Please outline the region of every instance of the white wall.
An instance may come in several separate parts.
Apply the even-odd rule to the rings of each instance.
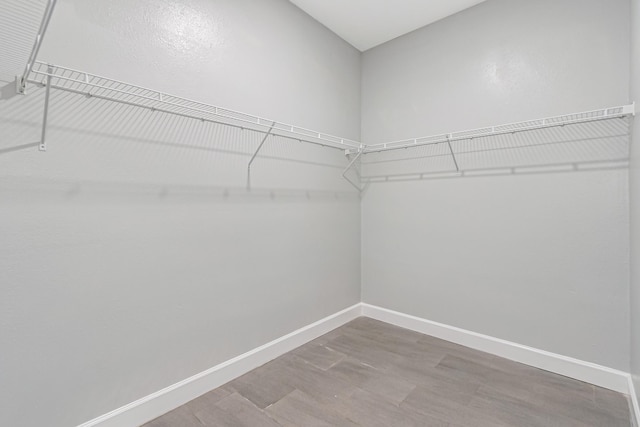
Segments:
[[[446,146],[364,156],[363,175],[406,180],[369,185],[362,202],[362,269],[364,302],[623,370],[629,368],[628,175],[623,162],[607,162],[627,158],[627,122],[618,119],[600,124],[511,136],[489,142],[478,140],[454,144],[454,151],[475,151],[457,158],[464,169],[483,169],[510,166],[569,164],[563,171],[589,167],[590,171],[553,173],[547,168],[530,170],[539,173],[439,179],[417,179],[405,174],[453,170]],[[629,2],[625,0],[538,0],[490,0],[485,3],[366,52],[363,57],[362,110],[362,138],[367,143],[421,136],[624,104],[629,100]],[[530,147],[517,150],[494,150],[514,144]]]
[[[360,199],[339,176],[347,161],[341,151],[277,139],[268,141],[254,166],[251,194],[245,191],[247,161],[263,136],[53,91],[47,153],[37,152],[44,91],[35,88],[27,97],[13,96],[13,77],[25,65],[0,44],[0,305],[0,426],[73,426],[108,412],[360,301]],[[285,0],[143,0],[60,0],[39,58],[43,60],[351,138],[359,139],[360,54]],[[0,28],[0,43],[31,44],[35,36],[31,30],[22,35],[7,26]],[[33,20],[19,25],[37,29],[44,2],[38,2]],[[13,0],[2,5],[14,14],[23,1]]]
[[[630,178],[631,236],[631,370],[634,380],[636,392],[640,391],[640,146],[640,120],[636,117],[632,132]],[[632,31],[631,42],[631,100],[640,104],[640,0],[631,0],[631,27]]]

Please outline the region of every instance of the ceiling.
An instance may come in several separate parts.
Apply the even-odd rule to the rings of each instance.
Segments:
[[[289,0],[293,3],[362,52],[371,48],[429,24],[485,1],[486,0]]]

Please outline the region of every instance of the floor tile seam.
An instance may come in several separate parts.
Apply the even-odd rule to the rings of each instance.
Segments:
[[[346,359],[346,356],[341,359],[335,362],[325,369],[323,369],[318,367],[318,369],[320,369],[325,372],[329,371],[331,369],[335,366],[337,365]]]
[[[277,425],[283,426],[282,425],[278,420],[273,417],[271,413],[267,410],[280,401],[288,396],[291,392],[284,396],[276,402],[273,403],[262,409],[258,407],[257,409],[265,416],[272,421]]]
[[[200,411],[196,413],[194,413],[194,417],[205,427],[207,427],[207,425],[204,420],[203,420],[197,415],[205,411]]]
[[[269,408],[278,403],[284,399],[288,397],[297,391],[301,393],[305,393],[304,392],[293,386],[289,384],[292,388],[292,390],[283,396],[277,401],[271,404],[264,408],[265,411]]]
[[[265,410],[272,406],[276,403],[283,399],[285,396],[278,400],[278,401],[271,404],[264,408],[265,409],[261,408],[248,398],[238,391],[235,393],[248,403],[252,408],[256,410],[261,414],[265,416],[278,425],[282,425],[276,420],[272,418],[270,414]],[[236,415],[221,407],[220,408],[219,403],[226,399],[234,395],[232,394],[227,396],[219,401],[215,405],[219,409],[233,416],[237,419]],[[291,393],[290,391],[287,395]]]
[[[181,409],[182,408],[188,412],[190,414],[204,427],[206,427],[206,425],[203,420],[202,420],[197,416],[196,411],[194,411],[188,404],[191,402],[188,402],[183,405],[173,410]],[[165,413],[160,417],[164,417],[169,413]]]

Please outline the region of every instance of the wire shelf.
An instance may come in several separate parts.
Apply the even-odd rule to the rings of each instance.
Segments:
[[[89,98],[95,98],[213,123],[244,129],[248,129],[266,134],[248,165],[249,176],[252,163],[269,135],[277,136],[343,150],[351,159],[342,176],[361,191],[362,177],[357,167],[362,155],[418,147],[436,146],[442,143],[443,152],[436,154],[438,158],[450,157],[457,174],[463,173],[456,157],[467,153],[454,151],[452,143],[458,141],[471,141],[477,138],[486,142],[487,137],[516,134],[520,132],[540,130],[581,123],[594,122],[635,115],[635,104],[500,125],[449,133],[369,145],[352,140],[220,107],[211,105],[93,74],[43,62],[36,59],[56,4],[58,0],[48,0],[42,22],[23,75],[16,78],[16,88],[19,93],[25,94],[26,84],[30,83],[46,87],[45,104],[40,150],[46,151],[47,115],[51,88],[84,95]],[[354,168],[357,181],[350,179],[348,173]]]
[[[398,180],[423,180],[435,178],[507,174],[523,174],[624,168],[628,164],[630,117],[621,117],[606,119],[601,115],[594,115],[597,119],[564,126],[545,127],[526,131],[476,137],[472,139],[460,139],[450,143],[424,145],[408,150],[400,150],[371,153],[362,160],[360,181],[363,185]],[[615,115],[624,111],[620,110],[610,113]]]
[[[560,126],[626,117],[635,115],[635,104],[558,116],[500,125],[469,130],[390,142],[366,145],[363,154],[403,149],[428,145],[447,143],[464,140],[509,134],[520,132],[537,130]]]
[[[83,95],[89,98],[101,99],[203,121],[217,123],[243,129],[249,129],[282,137],[344,150],[358,150],[362,147],[360,142],[256,116],[192,100],[73,69],[38,61],[34,61],[26,81],[33,84],[45,86],[50,78],[49,87],[56,89]]]

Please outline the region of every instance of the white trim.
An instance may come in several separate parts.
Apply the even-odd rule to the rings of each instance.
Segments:
[[[638,396],[636,392],[632,374],[630,375],[628,377],[628,382],[629,394],[632,418],[635,413],[635,419],[631,421],[633,426],[640,427],[640,406],[638,400]]]
[[[77,427],[108,427],[139,426],[204,394],[296,348],[361,316],[361,303],[348,308],[295,331],[250,351],[177,383],[106,414],[84,423]]]
[[[452,342],[518,362],[592,384],[626,394],[630,394],[628,373],[592,363],[522,345],[504,340],[455,327],[435,322],[387,309],[362,303],[362,315],[381,321]]]
[[[84,423],[77,427],[133,427],[141,425],[276,358],[361,316],[368,317],[411,330],[432,336],[522,363],[629,395],[631,404],[636,418],[640,423],[640,408],[631,375],[625,372],[504,340],[364,303],[359,303],[209,369],[106,414]]]

